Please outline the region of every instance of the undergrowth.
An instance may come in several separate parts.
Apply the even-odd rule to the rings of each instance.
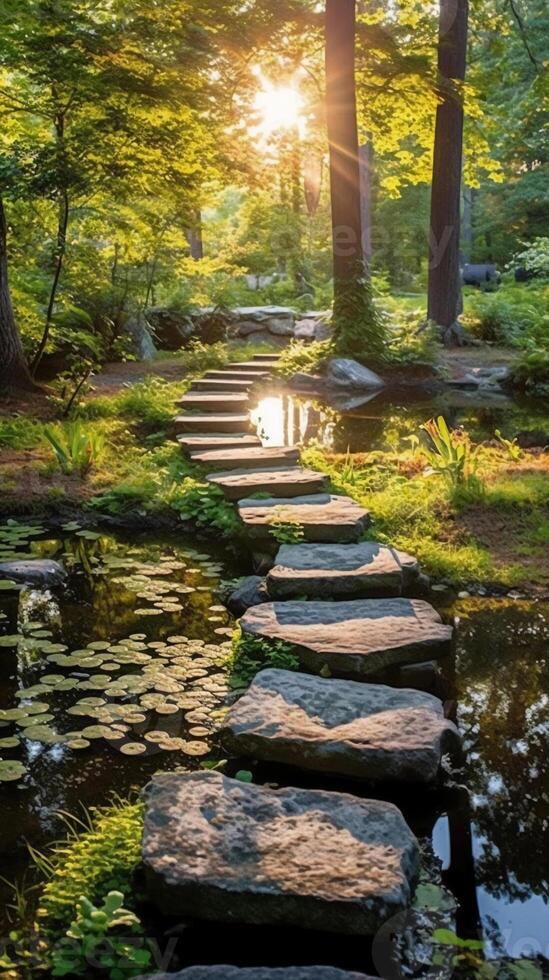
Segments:
[[[295,671],[299,670],[299,659],[295,654],[291,645],[282,641],[266,641],[259,637],[253,637],[243,633],[237,628],[233,640],[233,649],[227,665],[229,670],[230,680],[230,686],[235,689],[247,687],[260,670],[268,668],[275,668]]]

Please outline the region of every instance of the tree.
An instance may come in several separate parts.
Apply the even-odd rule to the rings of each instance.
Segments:
[[[325,23],[326,51],[326,112],[330,159],[330,172],[334,289],[334,333],[338,350],[341,354],[374,362],[382,360],[384,351],[384,330],[372,301],[369,281],[366,276],[363,256],[359,156],[356,101],[355,62],[355,39],[356,19],[355,0],[327,0]]]
[[[441,99],[437,109],[436,117],[431,198],[430,240],[431,256],[429,266],[428,299],[428,317],[442,328],[445,343],[462,343],[463,331],[456,320],[462,311],[461,281],[459,258],[461,186],[462,172],[464,116],[462,84],[465,78],[466,68],[468,21],[468,0],[440,0],[438,55],[438,69]]]
[[[8,279],[7,226],[3,201],[0,196],[0,392],[14,388],[29,389],[36,387],[31,377],[23,350],[20,336],[16,324],[11,298]]]

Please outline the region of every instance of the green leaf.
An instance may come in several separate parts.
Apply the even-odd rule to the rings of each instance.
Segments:
[[[245,783],[253,783],[253,775],[251,771],[245,770],[239,770],[235,775],[235,779],[236,779]]]

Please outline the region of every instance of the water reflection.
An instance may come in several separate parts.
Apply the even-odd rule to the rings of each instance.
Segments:
[[[421,424],[434,415],[443,414],[451,427],[463,426],[475,441],[493,438],[496,429],[501,429],[506,438],[514,438],[519,432],[534,430],[549,431],[549,408],[540,403],[533,406],[503,398],[495,404],[460,392],[448,392],[435,398],[428,398],[408,392],[404,395],[381,393],[350,397],[332,396],[330,401],[296,395],[281,389],[268,389],[251,415],[265,444],[273,447],[305,445],[314,440],[331,452],[364,452],[373,450],[398,451],[410,436],[417,433]]]

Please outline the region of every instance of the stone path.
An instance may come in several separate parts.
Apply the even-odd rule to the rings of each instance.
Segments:
[[[443,755],[459,752],[460,740],[456,727],[445,718],[442,701],[420,690],[398,689],[376,681],[402,670],[416,685],[425,673],[425,662],[448,654],[453,633],[428,603],[412,597],[421,583],[418,562],[390,546],[361,540],[371,520],[368,510],[347,497],[330,493],[323,475],[300,466],[297,450],[264,447],[252,430],[249,414],[230,410],[253,401],[254,385],[269,376],[278,355],[261,356],[207,373],[178,404],[189,412],[175,419],[181,450],[205,470],[205,478],[236,503],[244,534],[252,546],[274,556],[264,589],[253,588],[255,602],[240,619],[243,637],[284,643],[299,660],[301,671],[261,670],[246,693],[229,709],[221,733],[225,748],[239,756],[354,780],[427,784],[439,779]],[[143,850],[149,895],[164,913],[221,921],[296,926],[345,934],[372,935],[388,919],[410,903],[418,873],[420,848],[398,809],[390,803],[336,792],[287,787],[276,790],[228,778],[215,771],[158,775],[148,787]],[[229,978],[253,980],[350,980],[357,975],[322,967],[242,970],[230,967],[194,967],[180,974],[186,980]],[[283,534],[298,536],[296,544],[276,544]]]
[[[384,921],[408,906],[419,871],[419,846],[398,809],[390,803],[360,799],[347,794],[287,787],[278,791],[228,778],[216,772],[196,772],[183,775],[168,773],[155,776],[148,787],[142,848],[148,892],[164,914],[257,925],[269,924],[369,936],[374,935]]]

